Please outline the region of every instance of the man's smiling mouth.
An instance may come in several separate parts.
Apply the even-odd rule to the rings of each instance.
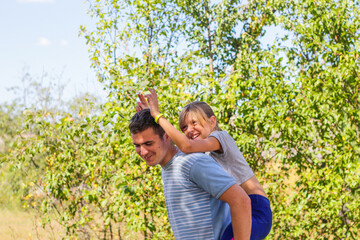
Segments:
[[[152,156],[153,155],[147,155],[143,157],[146,161],[149,161]]]

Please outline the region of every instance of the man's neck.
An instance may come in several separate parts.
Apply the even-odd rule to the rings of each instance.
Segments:
[[[180,150],[177,147],[171,144],[167,153],[166,160],[164,161],[160,164],[162,168],[163,167],[175,156],[175,154]]]

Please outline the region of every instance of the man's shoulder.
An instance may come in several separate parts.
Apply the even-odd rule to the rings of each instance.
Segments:
[[[202,167],[200,166],[207,166],[212,165],[211,161],[215,161],[214,159],[203,153],[192,153],[188,154],[180,151],[179,150],[173,158],[166,166],[162,168],[163,177],[166,177],[167,186],[170,183],[169,179],[175,177],[178,183],[182,178],[187,179],[191,178],[191,174],[198,172]]]
[[[194,171],[196,171],[202,168],[202,166],[212,166],[215,164],[219,164],[212,157],[204,153],[185,153],[179,152],[177,155],[177,159],[174,159],[174,164],[183,166],[185,165],[191,169],[197,169]]]
[[[181,158],[185,161],[194,161],[203,160],[208,161],[208,160],[212,161],[213,159],[213,158],[204,153],[184,153],[180,151],[179,152],[177,155],[177,158]]]
[[[190,169],[197,165],[202,164],[212,164],[212,162],[216,162],[213,158],[209,156],[204,153],[189,153],[189,154],[179,151],[174,157],[171,161],[171,163],[166,166],[164,170],[171,169],[183,166],[185,166]]]

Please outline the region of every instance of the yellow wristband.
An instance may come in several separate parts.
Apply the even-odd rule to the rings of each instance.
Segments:
[[[158,125],[158,121],[160,117],[164,117],[164,115],[160,113],[161,114],[159,114],[155,117],[155,121]]]

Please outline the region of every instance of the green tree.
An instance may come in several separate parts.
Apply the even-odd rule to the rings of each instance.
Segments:
[[[135,111],[136,94],[147,86],[156,87],[166,117],[177,126],[177,114],[186,103],[196,100],[206,101],[213,106],[222,128],[228,130],[235,139],[249,163],[265,186],[273,208],[274,224],[268,239],[356,239],[359,232],[359,160],[359,110],[360,90],[359,65],[360,3],[353,1],[317,1],[253,0],[243,4],[239,1],[176,1],[164,0],[142,1],[89,0],[89,14],[96,22],[95,29],[80,27],[80,34],[86,39],[93,68],[109,94],[107,102],[95,113],[79,109],[55,114],[36,111],[28,111],[24,132],[33,134],[34,138],[24,140],[8,155],[8,159],[19,159],[18,164],[28,164],[35,159],[42,159],[44,175],[39,183],[46,191],[42,199],[44,213],[55,208],[69,236],[87,237],[94,236],[106,239],[141,231],[145,239],[171,239],[172,235],[167,218],[159,167],[150,168],[136,155],[127,129],[129,120]],[[274,27],[285,33],[268,46],[262,44],[262,37]]]
[[[306,238],[319,239],[355,239],[359,231],[358,216],[359,178],[356,174],[359,168],[359,113],[358,108],[359,92],[359,3],[344,1],[294,1],[284,2],[275,9],[280,9],[273,22],[288,32],[293,41],[290,47],[279,38],[278,44],[264,50],[253,52],[245,48],[237,60],[236,73],[233,78],[234,89],[242,89],[242,96],[235,100],[241,103],[238,110],[244,116],[235,120],[234,129],[240,129],[238,139],[249,160],[254,164],[264,163],[262,170],[270,181],[269,193],[273,200],[274,220],[273,230],[270,238],[281,239],[302,239]],[[289,177],[294,184],[289,188]],[[269,164],[274,164],[276,168],[270,168]]]

